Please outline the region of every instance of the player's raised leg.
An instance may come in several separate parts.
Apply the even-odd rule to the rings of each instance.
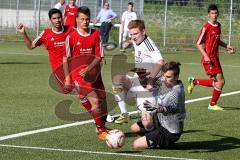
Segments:
[[[115,123],[119,124],[128,123],[129,115],[128,110],[127,112],[126,104],[125,99],[126,101],[127,88],[128,90],[130,83],[131,85],[131,81],[127,76],[123,75],[117,75],[113,77],[113,81],[112,88],[115,98],[116,102],[117,102],[121,112],[121,114],[115,121]]]

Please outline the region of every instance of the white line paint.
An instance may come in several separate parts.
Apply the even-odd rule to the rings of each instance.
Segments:
[[[51,131],[59,129],[61,129],[76,126],[87,124],[89,123],[93,123],[93,120],[88,120],[86,121],[78,122],[67,124],[57,126],[46,128],[34,130],[30,131],[22,132],[14,134],[4,136],[0,137],[0,141],[9,140],[7,139],[12,139],[29,135],[40,133]],[[210,96],[206,97],[204,97],[190,100],[186,100],[185,102],[186,104],[195,102],[209,99],[212,97]],[[232,92],[221,94],[221,97],[233,95],[238,94],[240,94],[240,91],[236,91]],[[129,112],[130,115],[139,113],[137,112],[139,111],[132,111],[134,112]],[[116,117],[120,115],[118,115],[113,116]]]
[[[210,99],[213,97],[211,96],[207,96],[209,97],[204,97],[190,100],[186,100],[185,103],[186,104],[195,102],[205,100]],[[237,94],[240,94],[240,91],[233,91],[235,92],[224,93],[219,96],[223,97]]]
[[[76,126],[85,124],[90,123],[94,122],[92,121],[94,120],[90,120],[86,121],[78,122],[67,124],[61,125],[47,128],[39,129],[31,131],[21,132],[22,133],[13,134],[5,136],[0,137],[0,141],[7,140],[7,139],[11,139],[24,136],[30,135],[38,133],[46,132],[54,130],[66,128]]]
[[[0,147],[13,148],[24,149],[41,150],[48,151],[65,152],[82,153],[92,154],[105,155],[123,156],[132,157],[140,157],[147,158],[160,159],[164,159],[181,160],[200,160],[200,159],[182,158],[173,157],[163,156],[153,156],[149,155],[135,154],[123,153],[105,152],[90,151],[82,150],[63,149],[52,148],[38,147],[24,146],[12,145],[8,145],[0,144]]]

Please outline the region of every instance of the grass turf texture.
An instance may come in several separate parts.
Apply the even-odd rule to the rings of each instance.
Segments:
[[[129,132],[129,127],[136,119],[125,125],[119,125],[108,123],[107,126],[111,128],[116,128],[124,131],[126,135],[126,144],[119,150],[109,150],[104,142],[96,138],[95,128],[92,123],[63,129],[6,140],[0,142],[2,144],[51,148],[99,152],[122,153],[127,153],[133,155],[139,154],[153,156],[206,159],[238,159],[240,148],[239,118],[240,106],[239,94],[231,96],[221,97],[218,103],[225,108],[226,112],[211,112],[207,110],[208,100],[191,103],[186,105],[187,113],[187,117],[185,123],[184,133],[178,143],[170,149],[137,151],[132,148],[132,143],[137,136]],[[43,47],[37,49],[33,51],[27,50],[23,43],[0,43],[0,65],[1,81],[0,86],[1,90],[0,103],[1,130],[0,131],[0,137],[11,134],[70,123],[73,121],[65,121],[58,118],[55,113],[55,107],[57,103],[64,99],[69,99],[74,102],[69,111],[74,114],[78,114],[84,111],[75,97],[66,95],[62,95],[52,90],[48,84],[48,78],[50,74],[50,70],[47,53]],[[13,159],[86,159],[136,159],[136,157],[126,156],[121,156],[91,153],[84,153],[40,150],[0,147],[0,159],[8,160]],[[200,64],[200,53],[180,53],[163,53],[166,60],[176,60],[182,62],[180,79],[181,77],[186,89],[187,78],[190,74],[199,77],[206,77]],[[220,55],[226,82],[223,92],[224,93],[240,90],[240,85],[238,80],[240,79],[239,70],[239,55],[227,55],[222,53]],[[103,68],[102,73],[106,89],[109,93],[111,90],[111,61],[113,56],[119,53],[118,49],[111,52],[106,52],[107,64]],[[187,100],[211,95],[211,89],[203,87],[196,87],[192,95],[186,95]],[[132,62],[133,56],[130,50],[126,53],[128,57],[128,62]],[[119,109],[115,106],[110,114],[115,114],[119,113]],[[129,111],[133,111],[137,109],[135,108],[133,101],[129,107]],[[110,99],[109,103],[114,105],[114,99]],[[137,157],[139,159],[147,159],[143,157]],[[120,69],[121,67],[113,69]]]

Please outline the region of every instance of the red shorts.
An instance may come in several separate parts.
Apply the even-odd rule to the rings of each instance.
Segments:
[[[209,75],[211,78],[215,76],[219,73],[222,73],[222,69],[220,63],[219,58],[210,58],[211,63],[205,63],[204,59],[202,57],[202,64],[207,75]]]
[[[102,81],[101,75],[99,75],[96,80],[97,81],[91,82],[86,81],[83,77],[79,76],[74,78],[73,81],[74,84],[76,89],[77,89],[78,94],[82,96],[87,96],[90,92],[95,91],[99,97],[103,98],[107,97],[106,96],[104,85]]]

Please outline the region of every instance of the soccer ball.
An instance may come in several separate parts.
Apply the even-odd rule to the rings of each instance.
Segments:
[[[125,136],[123,132],[120,130],[114,129],[110,131],[109,131],[106,138],[106,143],[108,147],[112,149],[116,149],[121,148],[124,144]]]

